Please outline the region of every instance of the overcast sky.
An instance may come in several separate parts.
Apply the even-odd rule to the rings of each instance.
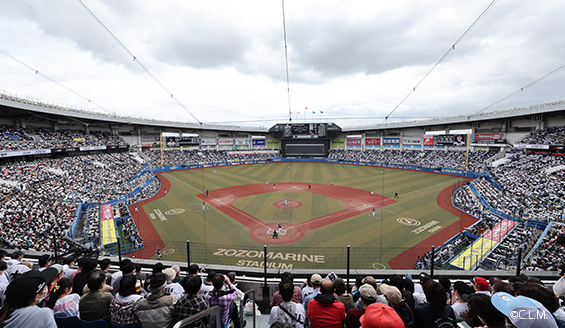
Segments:
[[[0,49],[14,58],[0,54],[0,91],[87,109],[115,112],[119,114],[193,122],[197,119],[205,123],[228,123],[269,126],[289,119],[289,97],[287,91],[281,1],[207,1],[81,0],[111,32],[160,82],[155,81],[101,26],[78,1],[70,0],[0,0]],[[457,1],[334,1],[286,0],[285,4],[292,121],[332,121],[342,126],[381,123],[490,4],[493,0]],[[499,0],[446,58],[390,116],[389,121],[475,113],[565,64],[565,1],[547,0]],[[490,109],[494,110],[565,98],[565,69]],[[35,70],[60,83],[49,81]]]

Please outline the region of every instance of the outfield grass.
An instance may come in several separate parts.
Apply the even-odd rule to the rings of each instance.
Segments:
[[[267,246],[270,253],[269,265],[274,268],[343,268],[346,246],[351,245],[352,267],[367,268],[383,265],[387,268],[389,260],[453,223],[458,222],[459,218],[438,206],[437,198],[440,191],[462,180],[457,177],[411,171],[336,164],[305,163],[281,164],[231,166],[178,171],[163,174],[162,178],[169,180],[171,184],[169,192],[163,197],[143,205],[143,210],[156,218],[151,221],[167,248],[174,249],[176,256],[182,259],[185,252],[184,242],[191,241],[191,257],[192,262],[232,265],[256,266],[254,262],[262,260],[262,255],[256,253],[263,250],[263,243],[250,238],[250,229],[218,209],[209,201],[203,211],[200,195],[207,190],[212,194],[223,188],[241,186],[244,191],[247,185],[269,183],[264,193],[238,198],[231,206],[264,223],[282,222],[291,227],[311,219],[346,210],[344,201],[305,190],[292,191],[293,183],[325,184],[316,188],[332,188],[331,184],[363,190],[367,193],[375,192],[374,202],[378,203],[384,197],[393,198],[396,192],[400,195],[396,202],[376,211],[372,216],[372,205],[363,213],[305,232],[300,239],[290,244]],[[285,199],[301,202],[302,206],[293,209],[276,207],[272,204]],[[419,221],[419,226],[408,226],[398,222],[401,217]],[[179,209],[180,214],[166,214],[171,209]],[[428,228],[418,232],[413,231],[427,224]],[[270,190],[271,184],[276,184],[278,189]]]

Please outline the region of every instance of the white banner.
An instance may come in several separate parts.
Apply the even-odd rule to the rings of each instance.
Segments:
[[[33,150],[15,151],[0,152],[0,157],[8,157],[21,156],[28,155],[43,154],[47,154],[51,153],[51,149],[31,149]]]
[[[106,146],[88,146],[84,147],[79,147],[80,151],[84,151],[97,150],[102,150],[106,149]]]
[[[216,145],[217,143],[217,139],[213,138],[202,138],[201,141],[202,145]]]
[[[549,149],[549,145],[533,144],[514,144],[514,147],[517,148],[537,149],[543,149],[547,150]]]
[[[402,144],[407,145],[419,145],[422,143],[422,139],[421,138],[409,137],[403,137],[402,140]]]

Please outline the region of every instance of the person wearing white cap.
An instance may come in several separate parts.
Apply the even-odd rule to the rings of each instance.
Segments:
[[[303,306],[305,310],[306,314],[308,309],[308,304],[316,295],[320,293],[320,289],[322,281],[322,277],[318,274],[313,274],[310,279],[311,285],[312,283],[313,292],[305,298],[304,298],[303,302]]]
[[[555,319],[549,311],[539,302],[530,298],[523,296],[519,296],[515,297],[505,292],[498,292],[492,296],[491,301],[495,308],[499,311],[517,328],[557,328],[558,326]]]
[[[162,272],[166,275],[166,279],[167,283],[166,283],[164,292],[173,295],[175,299],[175,302],[179,300],[183,295],[184,293],[184,288],[178,283],[173,282],[174,278],[175,278],[176,274],[175,270],[171,268],[167,268]]]

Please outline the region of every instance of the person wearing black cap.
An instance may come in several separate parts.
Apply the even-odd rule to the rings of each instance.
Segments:
[[[155,273],[152,277],[149,287],[149,291],[151,294],[145,299],[140,302],[137,308],[136,315],[139,319],[143,327],[147,328],[158,327],[171,327],[175,324],[173,306],[174,302],[174,296],[164,293],[164,289],[166,285],[167,279],[165,273]]]
[[[47,293],[47,286],[54,278],[49,276],[42,272],[31,270],[15,278],[6,289],[6,304],[0,310],[0,326],[7,328],[11,327],[42,328],[57,328],[52,309],[46,308],[42,308],[35,306],[43,300]]]
[[[45,270],[49,265],[50,265],[52,257],[48,254],[45,254],[40,257],[38,261],[39,268],[36,270],[41,271]]]
[[[217,274],[216,271],[212,270],[210,271],[209,271],[207,276],[205,280],[204,279],[203,284],[200,290],[199,294],[205,297],[207,294],[213,290],[214,290],[214,287],[212,283],[214,276]]]

